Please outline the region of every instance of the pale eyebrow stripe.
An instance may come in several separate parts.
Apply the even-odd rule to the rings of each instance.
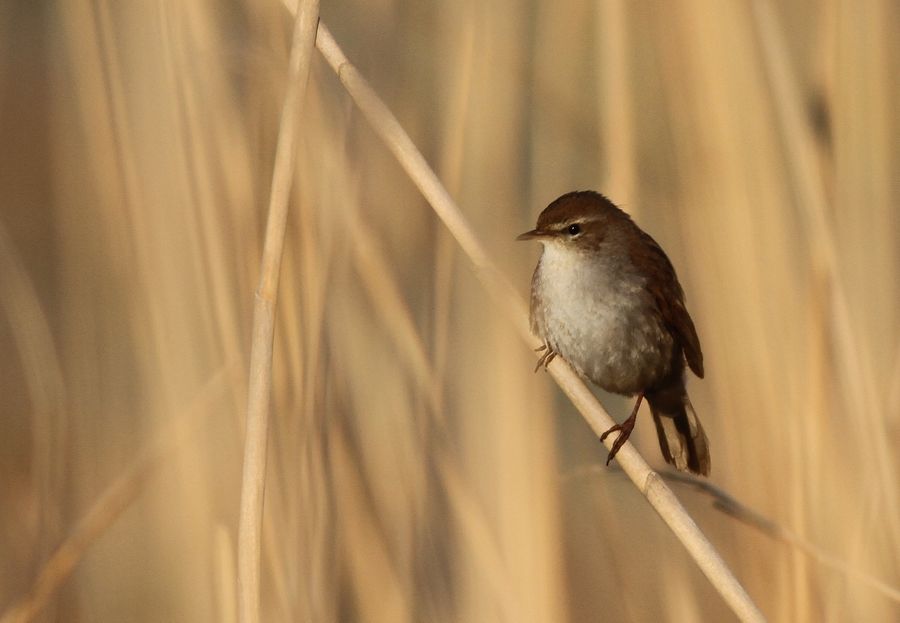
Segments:
[[[560,229],[564,229],[573,224],[584,224],[599,221],[601,218],[600,214],[595,216],[586,217],[580,218],[575,218],[566,221],[560,225]]]

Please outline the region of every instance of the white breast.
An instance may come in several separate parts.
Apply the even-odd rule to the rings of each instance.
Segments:
[[[650,302],[644,291],[645,280],[638,275],[624,258],[597,253],[587,254],[563,242],[547,241],[537,269],[533,286],[540,304],[533,310],[535,330],[581,374],[608,391],[631,395],[648,387],[664,371],[655,364],[661,360],[668,363],[673,341],[666,330],[655,322],[647,307]]]

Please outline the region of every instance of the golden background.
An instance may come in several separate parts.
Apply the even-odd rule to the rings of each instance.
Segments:
[[[353,0],[322,3],[323,22],[412,136],[501,268],[525,297],[538,249],[512,241],[552,199],[569,190],[592,188],[608,194],[664,246],[678,271],[704,349],[707,377],[688,386],[711,442],[713,483],[777,524],[777,539],[712,508],[710,495],[676,484],[675,491],[767,616],[776,621],[900,621],[900,215],[900,9],[892,0],[567,2]],[[63,572],[38,621],[235,621],[235,553],[252,310],[290,42],[291,18],[278,1],[68,1],[0,4],[0,479],[0,616],[35,596],[35,580]],[[334,621],[726,621],[734,617],[682,547],[620,471],[601,467],[607,452],[545,373],[532,374],[535,358],[408,178],[370,129],[322,58],[316,54],[305,98],[278,305],[263,551],[263,621]],[[632,439],[653,465],[664,467],[645,412]],[[88,524],[97,528],[64,564],[50,555]],[[631,401],[600,395],[616,419],[624,419]]]

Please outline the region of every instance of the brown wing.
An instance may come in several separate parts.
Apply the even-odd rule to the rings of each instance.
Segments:
[[[648,291],[653,295],[654,301],[667,326],[681,342],[686,360],[691,370],[700,378],[704,376],[702,352],[694,324],[685,306],[683,291],[678,281],[674,268],[665,253],[653,238],[634,225],[644,244],[633,245],[631,259],[641,272],[648,277]]]

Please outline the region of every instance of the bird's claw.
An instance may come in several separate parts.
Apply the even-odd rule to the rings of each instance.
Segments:
[[[606,460],[607,467],[620,449],[629,438],[635,424],[637,408],[636,406],[630,417],[625,420],[622,424],[616,424],[603,433],[600,437],[601,443],[612,433],[618,431],[618,435],[615,440]]]
[[[546,369],[552,360],[559,354],[551,348],[547,343],[543,346],[538,348],[537,352],[545,351],[538,360],[534,370],[535,374],[542,366]]]

